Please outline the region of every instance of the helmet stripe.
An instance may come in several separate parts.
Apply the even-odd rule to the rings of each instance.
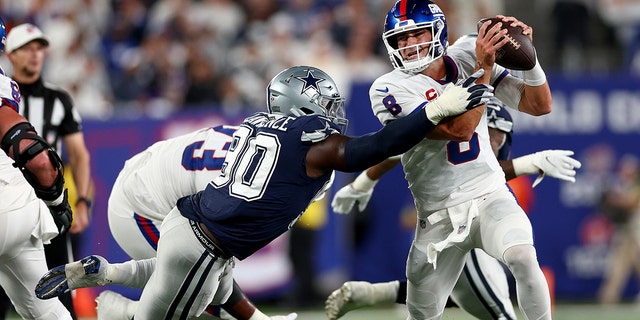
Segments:
[[[399,11],[400,15],[399,17],[400,21],[403,21],[407,19],[407,4],[408,0],[401,0],[399,7]]]

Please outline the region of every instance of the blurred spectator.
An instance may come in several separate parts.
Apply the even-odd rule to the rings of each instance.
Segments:
[[[197,49],[190,49],[187,65],[187,79],[186,92],[183,103],[184,107],[189,108],[203,106],[210,106],[215,104],[221,100],[221,95],[219,91],[222,86],[220,83],[222,81],[218,68]]]
[[[494,17],[498,14],[505,14],[503,0],[478,0],[474,1],[458,0],[437,0],[433,2],[438,4],[444,12],[447,20],[449,38],[450,44],[463,35],[477,32],[477,23],[481,18]]]
[[[554,23],[553,44],[556,51],[555,57],[559,60],[557,63],[562,66],[563,73],[574,73],[584,67],[587,63],[584,53],[589,45],[590,25],[589,21],[591,16],[591,12],[590,8],[585,1],[563,1],[561,0],[556,2],[553,8],[552,15]]]
[[[598,0],[598,9],[602,18],[615,28],[617,37],[624,46],[625,50],[624,65],[625,69],[637,75],[640,75],[640,1],[634,0]]]
[[[0,10],[10,26],[30,21],[50,30],[54,54],[44,71],[77,97],[79,112],[86,117],[108,118],[113,114],[135,116],[144,114],[162,118],[181,108],[203,103],[219,106],[227,113],[253,112],[263,104],[261,93],[269,79],[281,69],[296,64],[313,64],[334,70],[343,91],[347,95],[352,81],[368,81],[388,70],[387,55],[379,35],[383,27],[386,10],[395,0],[118,0],[112,1],[90,0],[27,0],[23,1],[0,1]],[[552,0],[534,3],[497,0],[466,1],[462,0],[436,0],[447,14],[449,26],[449,39],[453,41],[462,34],[476,32],[476,20],[498,14],[513,15],[535,21],[534,17],[544,15],[553,17],[555,24],[538,23],[534,26],[541,59],[549,59],[549,71],[553,73],[553,66],[568,72],[613,71],[625,65],[629,71],[640,70],[640,33],[638,27],[640,4],[634,0]],[[624,60],[618,43],[623,43],[628,51]]]
[[[620,159],[617,174],[602,196],[601,209],[614,226],[614,233],[610,253],[609,266],[599,292],[599,301],[605,304],[618,303],[621,297],[631,273],[635,273],[637,279],[640,283],[640,230],[638,226],[640,218],[640,164],[637,157],[630,155],[625,155]]]

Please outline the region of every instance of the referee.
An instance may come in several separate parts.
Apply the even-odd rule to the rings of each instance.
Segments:
[[[6,45],[7,56],[13,67],[13,79],[18,83],[22,98],[20,104],[20,113],[32,123],[38,133],[54,148],[63,159],[68,159],[66,167],[72,172],[77,194],[75,203],[73,225],[69,232],[73,234],[78,234],[85,230],[89,223],[89,211],[91,204],[89,197],[89,191],[91,182],[90,173],[90,156],[85,144],[80,117],[68,93],[43,81],[41,73],[49,41],[40,29],[33,25],[27,23],[13,27],[7,36]],[[48,245],[44,245],[47,265],[51,268],[74,261],[69,233],[57,237]],[[59,297],[76,320],[71,293]],[[68,157],[63,157],[61,149],[63,143]]]

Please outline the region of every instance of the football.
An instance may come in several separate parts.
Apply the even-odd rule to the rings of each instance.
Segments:
[[[508,69],[517,70],[530,70],[536,65],[536,53],[532,42],[528,35],[524,35],[522,27],[513,27],[508,23],[503,23],[502,29],[508,30],[508,32],[505,36],[509,38],[509,42],[497,51],[496,59],[496,63]],[[497,18],[486,18],[478,21],[477,26],[478,32],[485,21],[491,21],[491,24],[488,29],[492,27],[501,20]]]

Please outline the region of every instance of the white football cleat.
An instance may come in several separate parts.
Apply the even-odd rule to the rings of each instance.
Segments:
[[[131,301],[125,297],[113,291],[108,290],[101,292],[95,300],[97,304],[96,308],[97,314],[97,320],[128,320],[132,319],[127,315],[128,305]]]
[[[369,306],[374,304],[373,287],[371,283],[363,281],[350,281],[344,283],[341,287],[330,294],[325,303],[325,311],[329,319],[330,320],[334,320],[338,319],[348,312],[365,306]]]

